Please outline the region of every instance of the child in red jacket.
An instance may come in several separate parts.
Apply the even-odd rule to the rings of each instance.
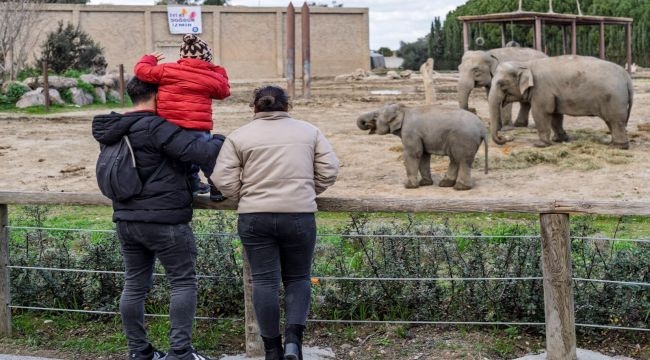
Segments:
[[[164,57],[162,53],[156,52],[143,56],[135,66],[134,71],[136,77],[143,81],[158,84],[157,107],[157,114],[184,129],[191,130],[197,137],[209,139],[213,128],[212,109],[212,99],[222,100],[230,96],[230,87],[227,74],[225,69],[212,63],[212,52],[208,45],[197,36],[193,34],[185,34],[180,50],[180,59],[175,63],[158,64]],[[219,201],[224,199],[222,195],[212,184],[208,185],[201,183],[198,173],[200,167],[191,164],[191,179],[193,193],[205,193],[209,191],[211,200]],[[209,179],[210,174],[203,173]]]

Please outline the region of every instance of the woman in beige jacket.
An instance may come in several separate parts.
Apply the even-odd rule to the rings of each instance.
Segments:
[[[227,198],[238,199],[238,232],[250,264],[253,282],[253,305],[265,347],[265,360],[284,359],[302,359],[301,342],[309,310],[311,294],[311,267],[316,239],[315,213],[317,209],[315,198],[334,183],[338,174],[339,162],[330,144],[319,129],[307,122],[294,119],[288,114],[289,105],[287,93],[278,86],[266,86],[255,90],[252,104],[255,114],[252,122],[232,132],[227,138],[221,150],[211,179]],[[281,281],[284,286],[286,323],[285,332],[285,345],[283,350],[280,328],[280,311],[279,290]]]

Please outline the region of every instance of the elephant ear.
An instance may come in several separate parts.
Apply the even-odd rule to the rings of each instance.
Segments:
[[[529,67],[521,67],[519,70],[519,80],[518,78],[519,89],[522,96],[526,93],[527,90],[533,86],[534,86],[534,82],[532,73]]]
[[[389,126],[390,133],[394,133],[401,130],[405,111],[405,105],[401,104],[393,104],[389,106],[387,114],[387,122]]]
[[[492,54],[490,54],[490,73],[493,77],[494,73],[495,75],[496,69],[500,63],[499,59],[494,55]]]

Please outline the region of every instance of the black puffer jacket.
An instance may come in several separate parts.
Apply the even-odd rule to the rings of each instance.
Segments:
[[[193,199],[188,178],[188,162],[207,167],[213,167],[223,141],[214,138],[209,143],[199,139],[175,125],[149,112],[135,112],[123,114],[113,112],[109,114],[96,116],[92,122],[92,134],[97,141],[104,144],[111,144],[120,140],[127,133],[131,142],[141,178],[145,184],[142,192],[137,196],[124,202],[113,201],[113,221],[135,221],[170,224],[188,223],[191,219]],[[166,159],[165,163],[154,180],[149,178]]]

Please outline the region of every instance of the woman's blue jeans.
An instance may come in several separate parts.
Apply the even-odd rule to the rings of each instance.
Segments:
[[[248,258],[252,274],[253,304],[261,336],[272,338],[280,335],[280,305],[279,296],[280,282],[284,287],[286,324],[305,325],[309,311],[311,295],[311,269],[316,239],[316,230],[315,215],[311,213],[250,213],[238,215],[238,232]]]

